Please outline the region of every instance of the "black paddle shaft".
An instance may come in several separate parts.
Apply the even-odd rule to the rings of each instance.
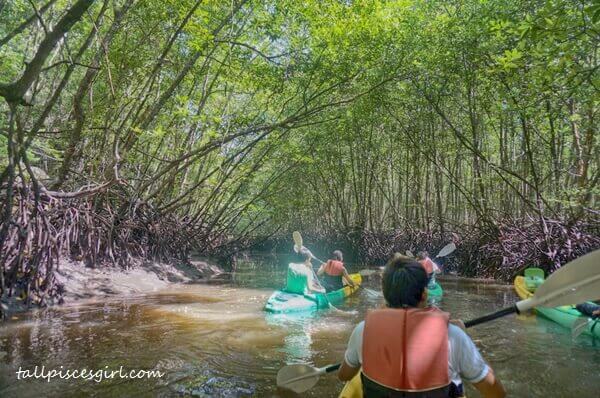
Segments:
[[[507,315],[514,313],[520,313],[516,305],[505,308],[496,312],[487,315],[465,322],[465,327],[467,328],[483,323],[500,318]]]
[[[331,365],[325,368],[325,372],[328,373],[338,370],[341,366],[341,363],[336,364],[332,365]]]

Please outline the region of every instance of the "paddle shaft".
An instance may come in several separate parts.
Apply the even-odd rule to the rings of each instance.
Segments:
[[[465,322],[465,326],[466,328],[497,319],[513,313],[520,313],[516,305],[505,308],[490,314]]]

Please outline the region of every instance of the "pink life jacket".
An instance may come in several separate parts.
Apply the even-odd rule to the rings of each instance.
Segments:
[[[444,388],[450,385],[448,366],[448,326],[449,314],[434,308],[410,308],[408,309],[382,309],[369,312],[366,317],[363,335],[362,358],[362,372],[364,377],[387,389],[410,392],[421,392]]]
[[[432,274],[434,271],[434,264],[432,260],[428,257],[424,258],[426,259],[420,260],[419,261],[419,262],[423,267],[428,275]]]
[[[324,268],[324,272],[328,275],[333,276],[339,276],[343,275],[344,270],[344,266],[342,262],[337,260],[330,260],[332,259],[328,260]]]

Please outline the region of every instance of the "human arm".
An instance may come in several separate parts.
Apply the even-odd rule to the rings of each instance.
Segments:
[[[317,272],[317,275],[321,275],[325,272],[324,267],[325,269],[325,263],[322,263],[319,268]]]
[[[481,394],[485,398],[502,398],[506,396],[506,392],[504,388],[499,379],[496,378],[492,369],[490,367],[485,377],[480,381],[476,383],[473,383],[473,385]]]
[[[584,315],[590,317],[596,317],[600,315],[600,306],[594,303],[585,302],[576,305],[575,308]]]
[[[354,329],[349,339],[347,348],[345,352],[344,359],[338,373],[339,380],[343,381],[347,381],[352,379],[360,369],[361,363],[362,340],[364,327],[364,321],[361,321]]]
[[[350,277],[346,269],[344,267],[343,274],[343,278],[349,286],[354,287],[355,287],[355,283],[354,282]]]
[[[360,366],[356,367],[354,367],[350,365],[344,360],[339,370],[338,371],[338,379],[345,382],[350,380],[359,372],[360,368]]]
[[[450,361],[450,367],[455,370],[462,379],[470,383],[486,398],[500,398],[506,395],[504,388],[500,382],[495,376],[492,369],[488,366],[470,337],[455,324],[462,324],[461,320],[455,320],[449,326],[448,331],[452,346]]]
[[[464,322],[460,319],[450,319],[449,322],[454,325],[458,327],[465,332],[466,332],[466,328]]]
[[[315,273],[310,264],[305,264],[306,268],[308,269],[307,276],[307,286],[310,292],[317,293],[324,293],[326,292],[325,288],[321,285],[319,280]]]

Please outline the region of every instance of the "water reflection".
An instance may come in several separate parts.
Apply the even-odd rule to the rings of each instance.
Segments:
[[[261,308],[272,291],[284,284],[285,266],[270,258],[238,263],[238,270],[218,285],[188,285],[151,295],[139,295],[31,312],[0,326],[0,397],[33,397],[44,396],[77,397],[92,394],[99,396],[169,396],[183,394],[211,396],[286,396],[274,386],[276,371],[286,363],[306,362],[320,366],[341,361],[349,334],[368,309],[381,305],[381,301],[359,291],[338,307],[343,310],[359,309],[355,315],[326,311],[288,315],[265,314]],[[551,322],[534,317],[509,317],[475,327],[470,333],[513,396],[596,396],[600,388],[600,351],[587,336],[572,342],[568,331]],[[442,308],[463,319],[470,319],[513,303],[516,298],[509,289],[448,280],[442,282],[445,292]],[[100,383],[78,380],[54,380],[50,383],[39,380],[16,380],[15,372],[20,367],[31,368],[37,365],[78,369],[85,367],[95,369],[108,368],[159,369],[166,375],[158,380],[113,380]],[[332,377],[325,377],[305,396],[334,398],[343,385]],[[377,280],[367,281],[371,288],[377,288]]]

